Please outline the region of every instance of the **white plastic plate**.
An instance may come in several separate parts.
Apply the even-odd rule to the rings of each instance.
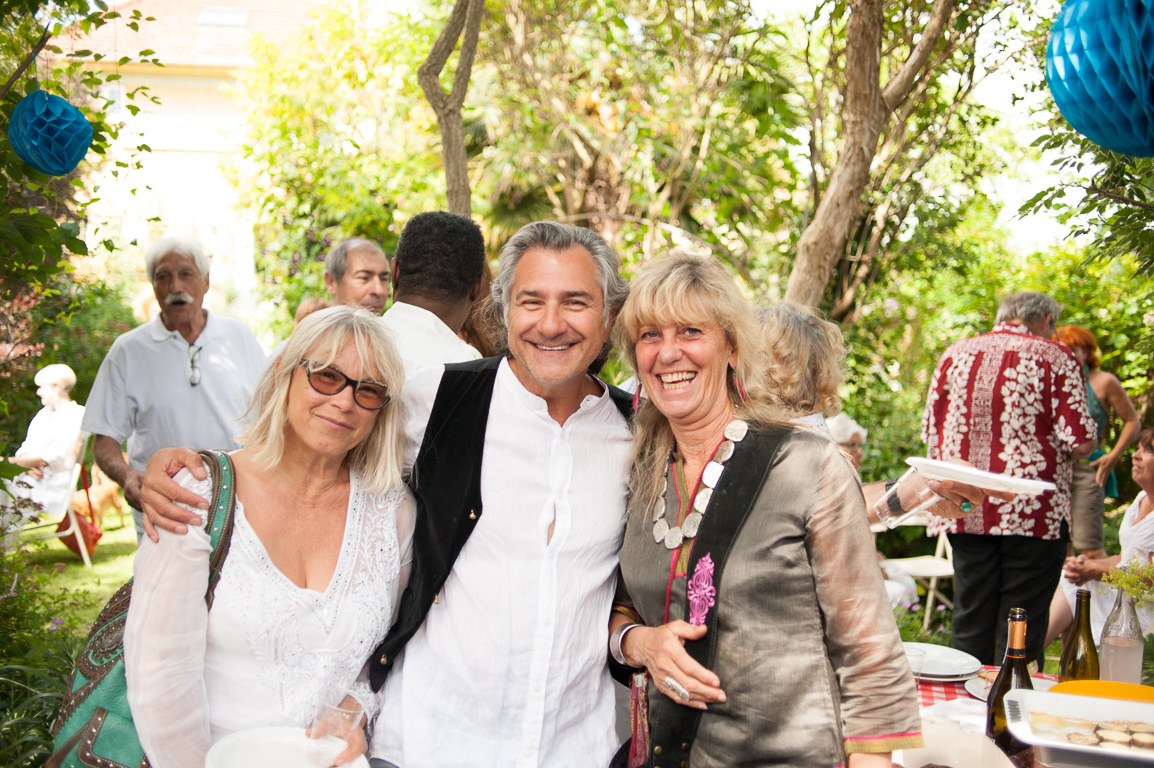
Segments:
[[[205,768],[328,768],[331,759],[343,749],[335,738],[315,740],[309,740],[303,728],[285,727],[260,727],[237,732],[223,738],[212,747],[206,757]],[[366,756],[362,755],[346,764],[344,768],[368,768],[369,764]]]
[[[982,677],[978,676],[967,680],[964,687],[971,696],[982,701],[986,701],[992,682]],[[1045,691],[1057,684],[1057,681],[1033,676],[1031,682],[1035,691]]]
[[[1117,751],[1097,746],[1070,743],[1065,735],[1070,732],[1092,733],[1094,722],[1121,721],[1154,724],[1154,703],[1132,701],[1019,689],[1009,692],[1005,698],[1008,726],[1012,734],[1021,741],[1034,746],[1036,759],[1048,765],[1064,768],[1111,768],[1141,764],[1154,764],[1154,750],[1132,749]],[[1051,718],[1049,723],[1035,725],[1030,715],[1042,715]],[[1088,726],[1073,722],[1064,726],[1060,718],[1092,723]]]
[[[903,647],[923,650],[925,654],[919,678],[929,681],[945,682],[965,680],[977,674],[981,669],[980,661],[971,655],[949,647],[927,643],[905,642]]]
[[[971,467],[923,457],[908,457],[905,462],[929,479],[953,480],[988,490],[1027,495],[1038,495],[1045,492],[1055,491],[1056,487],[1052,482],[1034,479],[1023,478],[989,472]]]

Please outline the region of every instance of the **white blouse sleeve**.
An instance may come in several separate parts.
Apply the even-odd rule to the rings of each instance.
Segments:
[[[145,537],[135,558],[133,587],[124,638],[124,649],[129,703],[140,742],[153,768],[203,768],[210,741],[208,705],[204,674],[208,611],[204,598],[208,583],[211,543],[205,529],[191,526],[186,536],[161,531],[159,544]],[[198,481],[185,469],[174,478],[183,486],[209,499],[212,480]]]
[[[396,622],[400,601],[408,582],[412,559],[412,544],[417,510],[414,498],[406,487],[402,491],[403,497],[396,511],[396,524],[400,558],[400,567],[397,584],[397,589],[390,626]]]

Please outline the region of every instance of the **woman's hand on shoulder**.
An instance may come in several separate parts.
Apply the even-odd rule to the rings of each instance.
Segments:
[[[185,467],[198,479],[204,479],[207,475],[200,457],[196,452],[186,448],[168,448],[156,452],[147,464],[140,493],[141,507],[145,517],[144,525],[148,536],[154,541],[160,540],[155,528],[161,528],[177,534],[187,533],[186,524],[199,526],[204,523],[196,514],[177,506],[177,501],[198,509],[207,509],[208,505],[205,499],[182,487],[171,478]]]
[[[637,627],[627,634],[622,646],[622,653],[630,664],[646,668],[660,691],[676,703],[704,710],[709,703],[725,702],[725,696],[718,677],[691,657],[684,649],[685,640],[699,640],[707,631],[706,626],[695,626],[679,619],[658,627]]]

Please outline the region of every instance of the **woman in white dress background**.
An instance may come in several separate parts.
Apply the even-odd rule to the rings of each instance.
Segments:
[[[76,375],[69,366],[62,364],[51,364],[39,370],[33,379],[43,407],[30,422],[25,441],[8,461],[26,469],[9,487],[15,494],[32,500],[50,514],[60,514],[75,491],[73,469],[76,465],[84,407],[71,400],[71,391],[76,383]]]
[[[259,726],[310,726],[319,704],[351,694],[370,719],[378,707],[369,684],[359,676],[365,661],[388,630],[407,579],[415,506],[400,478],[402,422],[398,399],[403,367],[379,319],[362,309],[335,307],[312,314],[297,326],[279,358],[269,367],[257,389],[239,451],[233,453],[237,498],[230,546],[209,611],[205,602],[211,548],[204,528],[191,527],[186,536],[161,531],[158,544],[146,538],[136,558],[134,584],[124,643],[129,701],[141,743],[154,768],[203,768],[208,747],[230,733]],[[183,470],[176,480],[207,499],[211,482]],[[353,731],[338,764],[365,750],[363,730]]]
[[[1110,557],[1091,558],[1082,555],[1066,558],[1063,576],[1051,605],[1046,646],[1067,630],[1072,623],[1077,590],[1083,587],[1091,592],[1091,626],[1096,644],[1100,642],[1102,629],[1116,599],[1115,588],[1101,582],[1101,578],[1116,567],[1125,566],[1137,556],[1143,563],[1154,561],[1154,480],[1154,429],[1146,429],[1139,434],[1132,464],[1132,476],[1142,490],[1127,510],[1119,529],[1121,553]],[[1154,617],[1154,608],[1147,604],[1135,606],[1144,633],[1149,630],[1151,621]]]

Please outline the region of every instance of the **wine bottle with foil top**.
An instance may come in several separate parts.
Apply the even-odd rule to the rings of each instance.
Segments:
[[[1076,599],[1076,609],[1073,623],[1067,632],[1059,665],[1059,682],[1074,680],[1098,680],[1100,676],[1100,668],[1098,652],[1095,645],[1090,623],[1090,605],[1091,595],[1088,589],[1078,589]]]
[[[1004,699],[1009,691],[1020,688],[1033,689],[1026,661],[1026,634],[1027,618],[1025,609],[1016,607],[1009,610],[1006,654],[1000,671],[988,693],[986,733],[1004,753],[1011,757],[1029,749],[1029,745],[1023,743],[1016,739],[1009,730]]]

